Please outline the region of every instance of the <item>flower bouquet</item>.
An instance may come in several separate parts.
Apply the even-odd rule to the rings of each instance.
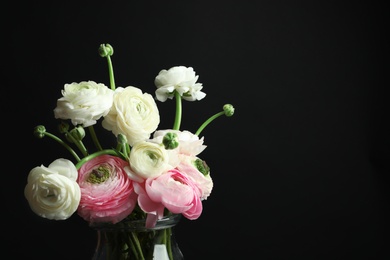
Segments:
[[[101,254],[111,259],[166,259],[156,257],[156,244],[163,245],[163,255],[173,260],[172,246],[170,242],[171,228],[174,224],[159,228],[159,221],[179,215],[191,220],[197,219],[202,214],[202,201],[207,199],[213,189],[213,183],[208,165],[198,156],[206,147],[204,140],[200,135],[203,129],[215,119],[223,115],[230,117],[234,112],[234,106],[225,103],[222,110],[209,118],[194,132],[180,129],[182,113],[182,100],[191,101],[201,101],[206,95],[202,90],[202,84],[197,82],[198,78],[192,67],[176,66],[159,72],[154,81],[156,88],[155,97],[134,86],[116,87],[111,59],[113,48],[108,44],[100,44],[99,55],[107,59],[109,75],[110,87],[93,81],[65,84],[54,110],[54,116],[59,122],[60,137],[49,132],[41,125],[34,128],[34,135],[40,138],[49,137],[56,141],[68,151],[74,159],[58,158],[47,166],[37,166],[29,172],[24,192],[26,198],[32,211],[41,217],[53,220],[66,220],[76,212],[82,218],[92,227],[96,227],[99,231],[117,226],[130,229],[131,236],[125,236],[115,233],[102,233],[108,245]],[[160,122],[160,116],[156,100],[163,102],[173,98],[176,102],[174,121],[172,129],[158,129]],[[101,128],[111,132],[115,137],[116,142],[111,148],[103,148],[94,127],[100,122]],[[132,221],[140,221],[142,229],[154,232],[133,232]],[[86,148],[86,137],[94,148]],[[158,242],[149,242],[158,238]],[[157,232],[160,228],[165,232]]]

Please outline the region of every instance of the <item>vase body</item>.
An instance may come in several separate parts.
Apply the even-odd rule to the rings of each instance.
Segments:
[[[92,260],[180,260],[184,259],[183,255],[179,247],[175,237],[174,230],[175,225],[179,222],[181,215],[173,215],[157,221],[155,227],[150,229],[145,228],[145,220],[125,220],[115,224],[106,224],[92,227],[97,230],[97,243]]]

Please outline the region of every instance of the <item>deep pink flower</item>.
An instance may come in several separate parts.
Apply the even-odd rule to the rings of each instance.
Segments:
[[[128,177],[124,168],[128,166],[128,162],[118,157],[109,155],[101,155],[83,164],[79,170],[79,176],[77,181],[81,190],[81,200],[78,209],[78,214],[85,220],[91,223],[106,222],[116,223],[122,220],[132,212],[136,204],[137,199],[137,195],[134,191],[133,187],[133,183]]]
[[[200,197],[201,196],[200,191],[193,181],[176,169],[173,169],[156,178],[148,178],[144,183],[134,183],[135,190],[138,195],[138,203],[142,210],[148,213],[146,227],[153,227],[157,219],[162,219],[164,208],[166,208],[171,212],[175,214],[181,214],[185,217],[191,220],[195,220],[201,215],[203,207]]]

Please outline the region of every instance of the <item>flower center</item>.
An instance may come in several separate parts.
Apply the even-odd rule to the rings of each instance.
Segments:
[[[103,166],[99,166],[99,167],[92,170],[88,177],[87,181],[93,184],[99,184],[104,182],[109,178],[110,174],[110,173],[109,169]]]

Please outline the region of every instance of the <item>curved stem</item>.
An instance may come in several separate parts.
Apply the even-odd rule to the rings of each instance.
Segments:
[[[66,137],[70,139],[77,147],[83,155],[83,156],[87,156],[88,154],[87,150],[83,143],[79,140],[76,140],[68,131],[66,134]]]
[[[110,149],[106,149],[106,150],[99,151],[89,155],[85,157],[76,164],[76,168],[78,169],[86,162],[98,156],[106,154],[109,155],[116,155],[117,157],[118,153],[114,150]]]
[[[101,151],[102,150],[103,150],[102,146],[100,144],[95,131],[93,126],[89,126],[88,128],[91,135],[91,137],[97,149]]]
[[[51,138],[59,143],[65,147],[73,156],[79,163],[80,159],[79,157],[73,149],[62,140],[56,136],[48,132],[47,132],[42,133],[46,136],[50,137]]]
[[[198,129],[195,134],[195,135],[199,136],[199,135],[207,125],[211,123],[212,121],[220,116],[225,115],[225,112],[223,111],[220,112],[212,116],[203,123]]]

